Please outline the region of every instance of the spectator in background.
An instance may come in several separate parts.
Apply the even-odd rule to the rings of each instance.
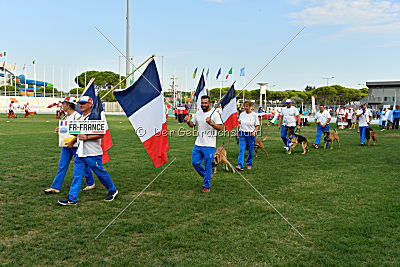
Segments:
[[[363,146],[365,145],[365,135],[366,129],[369,125],[372,119],[372,114],[370,110],[368,108],[367,110],[366,104],[363,104],[359,110],[357,112],[357,118],[359,118],[359,125],[360,141],[360,145]]]
[[[400,112],[400,111],[398,104],[393,112],[393,129],[399,129]]]
[[[351,125],[351,129],[355,129],[355,126],[357,121],[356,112],[356,111],[353,107],[352,112]]]
[[[388,110],[385,108],[384,107],[382,114],[382,127],[381,131],[384,131],[386,127],[386,125],[388,114]]]
[[[383,120],[382,112],[383,114],[382,108],[380,108],[378,114],[379,120],[379,124],[378,124],[381,129],[382,129],[382,125],[383,121],[382,118]]]
[[[387,129],[389,130],[393,129],[393,107],[391,107],[389,111],[388,117],[387,120]]]
[[[348,128],[350,129],[352,126],[352,117],[353,113],[352,108],[348,107],[346,119],[348,124],[347,127]]]
[[[258,113],[264,113],[264,111],[261,106],[260,108],[259,106]]]
[[[15,108],[14,101],[10,101],[12,102],[9,104],[8,114],[8,118],[10,118],[11,115],[13,119],[14,118],[16,117],[14,112]]]

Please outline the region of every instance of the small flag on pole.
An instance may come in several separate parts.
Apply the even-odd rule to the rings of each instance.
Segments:
[[[206,79],[208,79],[209,73],[209,67],[206,74]]]
[[[198,68],[196,66],[196,70],[195,68],[193,75],[193,79],[195,79],[197,72]]]
[[[108,152],[108,151],[113,145],[113,144],[105,115],[105,113],[103,109],[101,100],[99,95],[97,95],[90,114],[89,116],[89,120],[101,120],[105,121],[105,128],[106,132],[101,139],[101,147],[103,152],[102,159],[102,163],[104,164],[111,160],[110,159]]]
[[[216,78],[218,81],[218,79],[221,74],[221,68],[220,68],[217,74]]]
[[[33,60],[32,63],[33,66],[35,64],[35,60]]]
[[[222,109],[221,118],[224,124],[227,131],[230,132],[233,128],[238,126],[238,118],[236,102],[236,95],[234,87],[234,85],[231,86],[231,87],[225,95],[221,100],[221,105]]]
[[[232,68],[231,68],[226,76],[226,79],[228,79],[229,75],[232,74]]]
[[[240,69],[240,76],[245,76],[245,67],[244,67]]]
[[[205,83],[204,74],[202,73],[196,90],[194,96],[195,101],[196,99],[197,106],[197,110],[200,110],[201,108],[201,98],[202,96],[207,94],[206,91],[205,87]]]

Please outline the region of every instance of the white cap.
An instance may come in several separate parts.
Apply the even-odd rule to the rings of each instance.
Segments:
[[[292,100],[290,99],[286,99],[286,102],[284,103],[288,104],[292,103]]]

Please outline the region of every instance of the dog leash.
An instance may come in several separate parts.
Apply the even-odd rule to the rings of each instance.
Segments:
[[[218,149],[216,153],[220,153],[218,152],[223,151],[221,150],[223,149],[225,145],[229,144],[230,140],[231,140],[232,136],[230,136],[227,142],[228,143],[222,144],[222,145],[220,149],[219,150]]]

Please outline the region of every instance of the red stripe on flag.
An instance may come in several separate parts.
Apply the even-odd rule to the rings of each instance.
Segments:
[[[238,116],[236,111],[235,113],[234,113],[229,117],[228,118],[225,122],[224,124],[227,131],[230,132],[231,130],[239,125],[238,120]]]
[[[226,79],[228,79],[229,75],[230,74],[226,75]]]
[[[111,135],[109,129],[107,129],[106,132],[101,140],[101,147],[103,152],[102,159],[103,164],[108,162],[109,160],[110,162],[110,158],[108,152],[108,151],[113,145],[112,138],[111,140]]]
[[[153,163],[156,168],[157,168],[168,162],[167,152],[169,149],[169,145],[167,127],[167,123],[165,122],[162,126],[162,130],[154,135],[143,143],[143,144]]]

